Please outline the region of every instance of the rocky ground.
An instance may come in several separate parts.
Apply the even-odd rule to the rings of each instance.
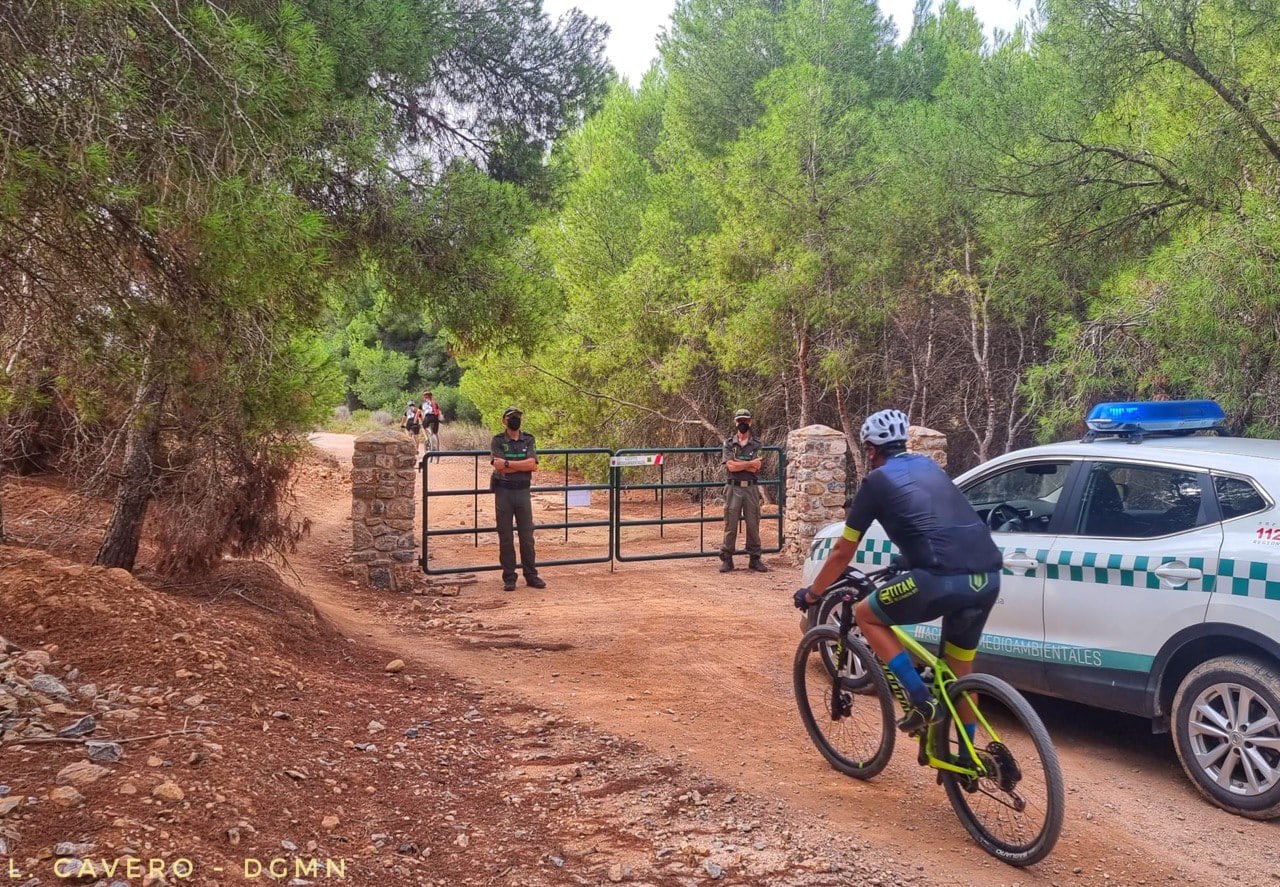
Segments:
[[[926,882],[920,869],[818,822],[795,821],[778,802],[736,789],[628,738],[591,728],[498,691],[482,692],[445,672],[407,663],[337,632],[273,567],[229,561],[212,577],[164,583],[95,567],[21,544],[23,537],[48,538],[31,514],[74,511],[56,486],[29,479],[10,483],[4,512],[17,520],[14,544],[0,546],[0,872],[0,880],[27,887],[43,884],[223,884],[259,879],[300,885],[340,879],[352,884],[889,884]],[[425,588],[394,605],[396,618],[447,635],[484,628],[484,615]]]

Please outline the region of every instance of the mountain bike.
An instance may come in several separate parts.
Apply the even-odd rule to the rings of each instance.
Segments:
[[[1022,695],[1002,679],[976,672],[958,679],[949,667],[899,626],[891,626],[944,708],[942,720],[919,734],[918,763],[934,769],[960,822],[984,851],[1013,866],[1033,865],[1051,852],[1060,834],[1064,816],[1064,784],[1056,751],[1040,718]],[[819,624],[807,631],[797,648],[793,668],[793,684],[801,719],[812,741],[834,769],[861,780],[877,776],[890,761],[897,736],[894,699],[906,710],[910,703],[896,680],[857,633],[852,608],[895,572],[892,568],[867,574],[848,568],[824,597],[836,596],[837,623]],[[971,740],[958,712],[970,707],[978,726]]]
[[[424,459],[430,457],[432,462],[439,462],[440,456],[431,454],[439,452],[441,448],[438,434],[433,430],[431,425],[427,424],[424,429],[425,448],[423,454]]]

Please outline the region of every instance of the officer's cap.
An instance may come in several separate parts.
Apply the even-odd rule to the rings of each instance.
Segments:
[[[735,422],[740,419],[752,420],[752,414],[750,410],[743,408],[745,409],[740,409],[735,412],[734,417]]]
[[[502,418],[504,421],[512,415],[522,415],[522,411],[517,407],[513,406],[509,406],[503,411]]]

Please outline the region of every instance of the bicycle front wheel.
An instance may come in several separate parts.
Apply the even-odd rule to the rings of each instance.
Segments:
[[[797,649],[793,666],[793,685],[800,717],[811,739],[832,767],[855,778],[868,779],[880,773],[891,759],[896,736],[893,718],[893,701],[887,681],[864,642],[851,635],[841,646],[838,628],[828,625],[820,625],[808,630]]]
[[[825,596],[819,605],[817,625],[829,625],[838,628],[841,616],[842,592],[833,592]],[[865,663],[856,658],[849,665],[851,671],[847,677],[852,681],[851,688],[860,689],[870,685],[870,672],[876,670],[874,663]],[[824,646],[822,653],[825,663],[830,671],[835,671],[835,666],[831,656],[835,648],[833,644]],[[850,632],[865,644],[865,640],[855,620]]]
[[[990,730],[979,719],[974,744],[986,773],[973,779],[944,770],[939,773],[949,799],[963,826],[983,849],[1012,866],[1030,866],[1050,854],[1059,836],[1064,818],[1064,785],[1058,757],[1042,721],[1025,698],[1006,682],[988,674],[974,673],[954,681],[948,691],[954,706],[966,698],[981,714]],[[958,761],[968,756],[959,736],[961,726],[950,723],[950,716],[938,729],[951,738],[950,750]]]

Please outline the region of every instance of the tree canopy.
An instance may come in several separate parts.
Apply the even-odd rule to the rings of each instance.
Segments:
[[[519,346],[494,345],[471,356],[462,387],[490,414],[520,389],[523,403],[541,402],[560,442],[715,441],[737,406],[751,406],[767,436],[816,420],[853,431],[870,410],[894,405],[951,436],[952,466],[960,468],[1041,436],[1075,433],[1091,403],[1104,398],[1218,397],[1245,429],[1269,433],[1276,427],[1274,229],[1280,14],[1270,6],[1217,0],[1045,0],[1031,26],[987,40],[973,12],[953,2],[919,6],[910,36],[899,42],[873,2],[861,0],[688,0],[678,5],[658,63],[636,91],[615,86],[599,111],[556,148],[562,174],[555,207],[535,227],[535,238],[563,300],[547,335]]]
[[[516,314],[508,282],[519,267],[503,244],[523,232],[530,202],[507,160],[518,143],[538,152],[590,112],[610,75],[601,55],[604,28],[576,12],[552,24],[535,0],[329,0],[154,3],[150,0],[17,0],[0,11],[0,320],[7,454],[64,466],[91,490],[114,496],[115,508],[98,556],[99,563],[132,567],[148,505],[156,498],[169,513],[159,565],[175,568],[207,565],[226,549],[250,553],[290,542],[303,527],[287,506],[287,477],[300,435],[342,398],[342,375],[325,342],[325,294],[372,273],[402,313],[426,311],[422,326],[450,323],[457,338],[497,336]],[[506,170],[501,182],[486,169],[492,159]]]

